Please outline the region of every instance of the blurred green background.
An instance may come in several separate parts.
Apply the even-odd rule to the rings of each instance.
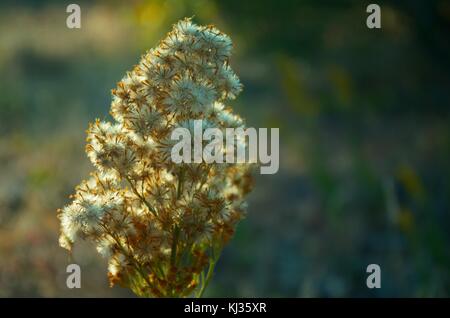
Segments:
[[[450,40],[450,1],[377,1],[382,11],[382,29],[372,31],[365,26],[368,1],[210,1],[2,1],[0,5],[0,207],[0,296],[42,296],[46,297],[99,296],[134,296],[127,289],[108,287],[105,262],[88,243],[79,244],[71,258],[58,244],[59,227],[55,210],[70,202],[68,196],[92,168],[84,153],[85,128],[97,117],[109,119],[110,91],[146,50],[155,46],[177,20],[187,16],[202,24],[213,24],[233,38],[236,49],[231,63],[245,86],[244,93],[231,105],[245,117],[250,127],[280,127],[280,171],[275,175],[257,175],[256,186],[250,197],[249,213],[221,258],[207,296],[314,297],[450,297]],[[71,261],[80,264],[82,269],[82,289],[67,290],[65,268]],[[371,290],[366,287],[366,266],[372,263],[381,265],[382,289]],[[73,2],[81,5],[82,29],[66,28],[66,6]]]

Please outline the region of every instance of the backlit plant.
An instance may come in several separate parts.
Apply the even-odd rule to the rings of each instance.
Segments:
[[[112,92],[113,97],[111,112],[114,122],[95,121],[88,128],[86,152],[96,170],[76,188],[72,203],[59,211],[61,226],[60,245],[70,251],[78,237],[94,242],[99,253],[109,260],[108,274],[111,285],[118,284],[132,289],[137,295],[151,297],[168,297],[201,296],[210,279],[221,251],[233,234],[237,223],[244,215],[246,207],[244,197],[251,190],[252,182],[249,164],[211,163],[173,163],[170,155],[173,144],[171,133],[176,126],[191,129],[193,121],[201,118],[204,127],[235,128],[244,126],[243,120],[224,105],[225,101],[236,97],[243,90],[238,78],[229,66],[232,43],[229,37],[212,26],[198,26],[186,19],[177,23],[158,47],[147,52],[140,61],[118,84]],[[246,147],[245,141],[237,140],[236,147]]]

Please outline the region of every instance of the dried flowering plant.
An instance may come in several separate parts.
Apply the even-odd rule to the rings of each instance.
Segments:
[[[192,130],[194,120],[202,120],[203,129],[217,127],[224,130],[229,127],[244,127],[244,121],[223,104],[227,99],[234,99],[243,88],[228,62],[233,47],[230,38],[212,26],[197,26],[187,18],[176,24],[157,48],[149,50],[135,67],[118,84],[116,89],[112,90],[113,99],[110,112],[115,121],[111,123],[97,120],[88,127],[86,153],[97,170],[77,187],[71,204],[58,211],[61,225],[60,245],[69,250],[79,237],[94,242],[99,253],[108,259],[109,278],[111,286],[116,283],[129,288],[139,296],[156,297],[170,297],[201,296],[210,279],[221,251],[233,234],[237,223],[244,215],[246,207],[244,197],[252,188],[251,165],[244,163],[173,163],[170,155],[174,142],[170,136],[174,128],[183,127]],[[246,140],[237,140],[235,147],[246,147]],[[220,148],[224,154],[231,150]]]

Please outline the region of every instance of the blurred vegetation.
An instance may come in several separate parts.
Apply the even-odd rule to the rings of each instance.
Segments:
[[[90,165],[84,153],[84,130],[92,119],[109,117],[110,91],[144,51],[154,46],[178,19],[191,15],[198,24],[213,24],[231,36],[235,45],[235,58],[231,61],[246,89],[233,105],[247,120],[249,127],[280,127],[281,164],[279,174],[258,176],[247,219],[241,223],[234,239],[223,254],[208,296],[373,297],[450,297],[450,110],[449,106],[450,6],[449,1],[379,1],[382,11],[382,30],[369,30],[365,25],[365,3],[354,1],[212,1],[208,0],[180,1],[78,1],[82,9],[82,29],[66,29],[65,3],[56,1],[2,1],[0,7],[0,102],[0,296],[132,296],[126,289],[108,287],[105,263],[92,247],[79,246],[71,257],[57,245],[58,223],[55,210],[67,203],[75,185],[88,174]],[[82,289],[70,290],[65,287],[65,268],[71,261],[82,265]],[[365,268],[370,263],[380,264],[382,271],[382,289],[367,290]]]

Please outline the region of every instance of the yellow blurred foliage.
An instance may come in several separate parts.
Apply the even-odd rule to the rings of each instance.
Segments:
[[[278,67],[281,74],[281,86],[289,101],[288,105],[296,112],[302,115],[315,117],[319,111],[317,102],[309,95],[306,83],[306,80],[300,72],[301,68],[294,60],[284,55],[280,55],[277,60]]]
[[[419,176],[417,174],[411,167],[406,165],[402,165],[398,170],[397,174],[398,178],[405,188],[408,193],[414,198],[420,200],[424,199],[426,191],[421,181]]]

